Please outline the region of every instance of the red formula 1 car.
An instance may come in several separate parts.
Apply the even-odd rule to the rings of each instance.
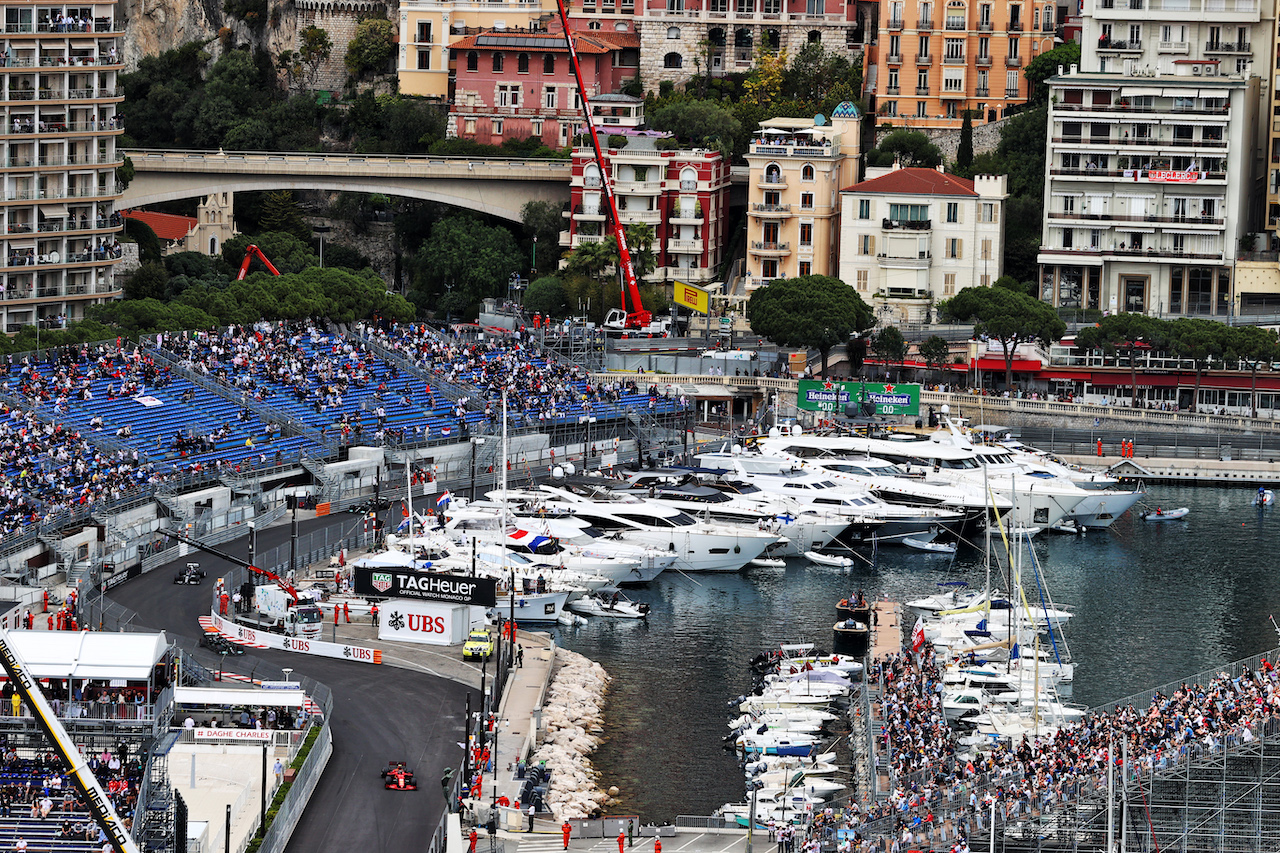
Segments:
[[[417,790],[417,785],[412,771],[408,769],[404,761],[390,761],[388,767],[381,772],[384,783],[384,789],[397,790]]]

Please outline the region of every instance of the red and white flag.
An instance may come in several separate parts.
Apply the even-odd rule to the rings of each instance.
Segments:
[[[912,652],[919,652],[925,641],[924,623],[922,617],[918,617],[916,622],[913,628],[911,637],[912,641]]]

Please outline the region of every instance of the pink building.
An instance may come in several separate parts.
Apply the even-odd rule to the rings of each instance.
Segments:
[[[724,255],[727,236],[730,166],[718,150],[655,150],[652,137],[632,135],[626,148],[607,150],[606,155],[623,224],[646,223],[654,229],[654,248],[658,266],[645,280],[669,284],[675,281],[704,284],[715,280]],[[590,146],[574,150],[570,207],[567,214],[570,229],[561,233],[561,249],[570,250],[584,243],[606,240],[607,204],[602,194],[600,174]]]
[[[491,30],[467,37],[450,45],[456,72],[450,119],[450,135],[487,144],[501,144],[503,139],[537,137],[550,147],[567,147],[582,123],[581,104],[563,32]],[[589,101],[602,126],[634,127],[643,121],[642,101],[614,94],[638,73],[639,37],[631,32],[574,33],[574,37]]]

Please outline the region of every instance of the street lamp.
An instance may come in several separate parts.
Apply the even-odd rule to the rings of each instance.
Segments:
[[[319,266],[323,269],[323,255],[324,239],[325,235],[331,232],[331,227],[326,225],[313,226],[313,231],[319,236]]]
[[[281,669],[284,675],[284,679],[286,683],[290,683],[290,676],[294,669],[286,667]]]
[[[486,439],[482,437],[473,437],[470,439],[471,445],[471,469],[470,492],[470,500],[475,502],[477,448],[485,443]]]

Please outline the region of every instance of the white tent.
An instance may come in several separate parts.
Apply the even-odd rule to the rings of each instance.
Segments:
[[[163,658],[169,643],[164,633],[143,633],[71,632],[14,630],[8,633],[8,639],[32,676],[37,679],[64,678],[143,681],[149,680],[153,669]]]
[[[222,687],[176,687],[174,693],[175,704],[184,705],[196,705],[214,707],[239,706],[250,706],[301,707],[307,698],[300,685],[295,689],[230,688]]]

